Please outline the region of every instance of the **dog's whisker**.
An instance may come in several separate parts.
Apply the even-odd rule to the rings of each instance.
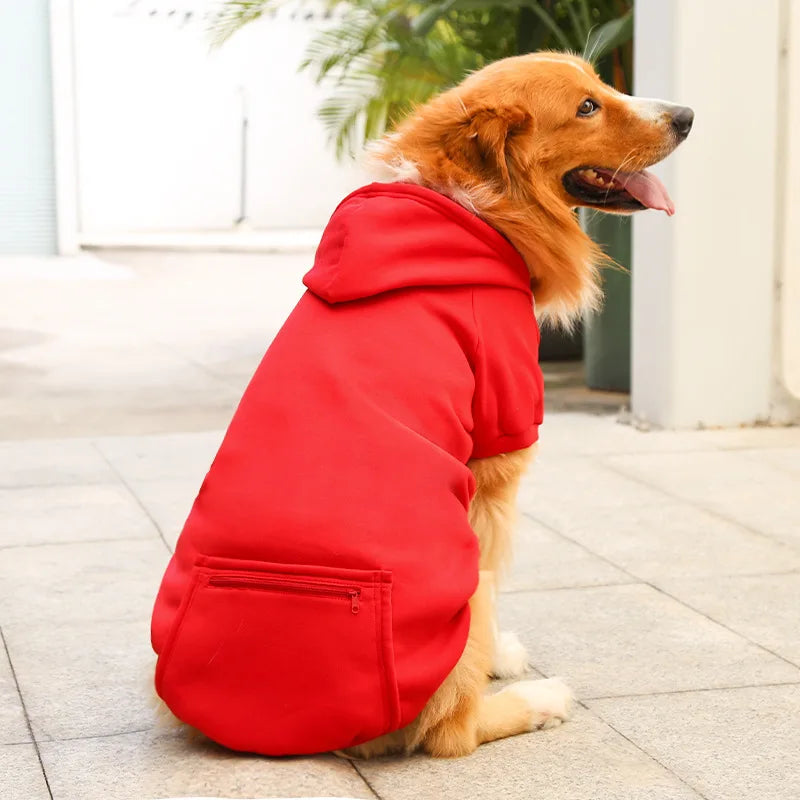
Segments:
[[[636,148],[632,148],[625,156],[620,164],[614,172],[611,179],[613,183],[613,181],[617,175],[628,162],[633,159]]]
[[[589,49],[589,43],[592,33],[597,26],[596,25],[591,27],[588,33],[587,32],[586,42],[584,46],[584,53],[583,57],[588,63],[593,63],[593,58],[599,44],[599,40],[595,42],[591,49]]]
[[[632,148],[626,155],[614,172],[609,182],[609,186],[604,197],[604,203],[608,200],[609,195],[612,186],[618,174],[626,164],[633,159],[636,148]]]

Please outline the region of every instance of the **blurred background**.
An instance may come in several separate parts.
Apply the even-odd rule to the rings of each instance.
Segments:
[[[583,225],[629,272],[605,271],[606,305],[570,335],[546,329],[542,345],[552,406],[610,410],[631,406],[633,418],[644,426],[685,427],[794,422],[800,419],[800,104],[800,58],[790,58],[789,41],[800,42],[800,8],[787,0],[760,2],[667,0],[482,0],[325,2],[321,0],[32,0],[0,9],[0,100],[10,112],[0,134],[0,272],[17,280],[120,277],[159,270],[176,292],[198,290],[200,274],[211,296],[234,289],[235,265],[275,265],[285,253],[284,275],[300,276],[334,207],[346,193],[368,180],[355,159],[366,140],[380,135],[411,108],[494,59],[544,48],[586,53],[617,89],[692,105],[697,113],[696,129],[677,155],[657,169],[675,199],[679,213],[672,221],[650,212],[635,219],[586,214]],[[36,346],[17,331],[2,344],[8,375],[26,358],[25,379],[36,375]],[[68,257],[60,262],[19,262],[22,255]],[[29,289],[44,308],[48,289]],[[256,343],[241,355],[252,368]],[[163,294],[154,291],[149,308],[158,307]],[[87,294],[75,288],[74,308]],[[14,326],[27,324],[17,309]]]

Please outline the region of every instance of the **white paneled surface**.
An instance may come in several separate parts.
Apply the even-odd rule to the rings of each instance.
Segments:
[[[800,101],[800,22],[800,3],[787,3],[787,10],[790,15],[788,30],[788,67],[786,97],[787,130],[785,134],[786,154],[785,168],[778,171],[784,180],[785,200],[783,224],[784,244],[779,287],[780,316],[779,369],[785,388],[796,398],[800,398]]]
[[[243,213],[250,227],[261,229],[321,228],[339,199],[363,180],[353,167],[336,164],[314,112],[324,92],[296,70],[315,23],[289,9],[249,25],[219,50],[211,50],[208,29],[211,2],[137,0],[73,0],[79,225],[82,237],[165,231],[215,231],[231,229]]]

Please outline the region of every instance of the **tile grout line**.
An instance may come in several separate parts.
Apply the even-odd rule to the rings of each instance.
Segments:
[[[642,583],[645,581],[626,568],[588,547],[581,542],[571,537],[551,524],[532,513],[521,509],[520,514],[524,516],[543,527],[560,538],[576,546],[593,557],[597,558],[617,570],[622,572],[633,580],[627,584],[605,584],[606,586],[621,585],[630,585],[636,583]],[[594,588],[592,587],[579,587],[582,588]]]
[[[511,596],[521,594],[529,594],[546,592],[606,588],[621,586],[650,585],[647,579],[636,577],[631,580],[613,582],[578,584],[524,588],[501,589],[497,592],[499,596]],[[705,580],[710,578],[739,579],[770,577],[779,577],[800,575],[800,567],[795,569],[760,572],[736,573],[722,573],[710,575],[701,575],[679,576],[680,580]],[[599,554],[589,551],[592,555],[602,558]],[[568,543],[573,543],[572,539],[567,539]],[[616,567],[621,570],[625,568]]]
[[[521,594],[550,592],[551,591],[561,591],[591,589],[602,588],[609,588],[619,586],[624,586],[639,585],[643,583],[639,578],[634,580],[608,583],[610,582],[591,584],[583,584],[543,587],[508,589],[510,590],[500,589],[498,593],[499,597],[506,596],[512,596]]]
[[[48,482],[40,482],[13,484],[0,484],[0,491],[9,492],[15,492],[21,490],[40,489],[68,488],[90,486],[115,486],[116,482],[110,478],[105,480],[66,481]]]
[[[784,475],[787,475],[795,479],[798,479],[798,471],[790,467],[778,464],[767,462],[769,467],[779,472]],[[754,459],[752,452],[748,455],[746,450],[745,451],[745,457],[754,464],[759,462],[755,457]],[[786,447],[778,449],[790,451],[798,449],[793,447]],[[768,448],[752,448],[759,450],[764,450]]]
[[[678,455],[721,454],[730,453],[750,454],[754,451],[781,452],[795,450],[799,447],[792,445],[764,446],[750,446],[724,447],[711,445],[687,448],[673,449],[668,448],[648,450],[632,449],[622,449],[609,452],[606,448],[600,449],[575,450],[558,454],[546,451],[535,459],[535,464],[540,464],[570,461],[590,461],[600,465],[605,465],[603,459],[621,457],[651,457]],[[787,468],[769,464],[771,468],[784,472]],[[788,468],[789,473],[795,474],[792,469]]]
[[[61,541],[39,542],[28,544],[22,544],[4,545],[0,546],[0,551],[16,550],[23,549],[35,549],[45,547],[71,546],[85,544],[103,544],[121,542],[153,542],[152,535],[147,537],[138,536],[132,537],[113,537],[93,539],[85,539]]]
[[[155,528],[161,540],[168,552],[172,555],[173,551],[168,543],[161,527],[130,485],[124,477],[98,446],[93,439],[91,445],[106,463],[151,522]]]
[[[28,730],[33,744],[50,800],[53,800],[53,795],[43,761],[38,743],[34,734],[28,711],[21,690],[16,672],[10,654],[9,648],[3,632],[2,627],[0,627],[0,637],[19,699]]]
[[[703,800],[708,800],[710,799],[676,772],[669,767],[647,750],[621,731],[599,714],[581,702],[580,705],[596,718],[627,741],[641,753],[654,762]]]
[[[635,580],[630,584],[612,584],[611,586],[645,585],[712,623],[718,626],[796,669],[800,669],[800,665],[783,656],[764,645],[755,641],[748,636],[732,628],[728,625],[714,618],[680,598],[674,595],[650,581],[639,577],[626,568],[617,564],[600,554],[593,551],[586,546],[528,512],[523,511],[522,514],[540,524],[548,530],[621,571]]]
[[[777,577],[800,574],[800,566],[799,568],[761,572],[733,573],[721,573],[716,575],[708,576],[701,575],[695,576],[680,576],[680,579],[691,579],[704,580],[710,577],[715,578],[746,578]]]
[[[367,778],[361,772],[353,759],[349,759],[351,765],[353,769],[366,786],[372,795],[378,800],[384,800],[381,796],[375,789]]]
[[[798,670],[800,670],[800,665],[785,657],[763,644],[754,640],[747,635],[712,617],[684,600],[652,583],[645,581],[646,584],[659,593],[675,601],[706,619],[748,642],[752,645],[758,648]]]
[[[717,453],[722,451],[716,448],[699,447],[690,449],[632,450],[621,450],[608,453],[604,450],[571,451],[567,454],[554,455],[550,454],[543,456],[551,463],[556,460],[566,461],[571,459],[578,460],[596,460],[609,455],[613,457],[620,456],[626,457],[647,456],[661,456],[679,454]],[[777,448],[751,448],[754,449],[776,449],[780,450],[792,448],[781,447]]]
[[[121,731],[104,734],[94,734],[74,736],[52,738],[45,740],[48,743],[56,743],[78,741],[95,740],[109,738],[113,738],[119,736],[127,736],[142,733],[146,733],[157,729],[153,726],[142,728],[126,731]]]
[[[790,686],[800,686],[800,680],[792,681],[773,682],[761,684],[754,684],[684,689],[668,690],[616,695],[601,695],[581,698],[582,703],[607,700],[622,700],[634,698],[657,697],[695,693],[737,691],[748,689],[757,689]]]
[[[700,505],[695,502],[649,482],[599,458],[597,463],[614,474],[632,481],[651,490],[656,491],[673,500],[689,506],[694,509],[705,513],[717,519],[737,527],[771,543],[778,543],[795,553],[800,549],[794,544],[786,541],[782,538],[771,536],[749,525],[710,508]],[[614,457],[613,453],[610,457]]]
[[[158,344],[177,358],[196,368],[208,377],[212,379],[220,385],[230,389],[229,378],[230,377],[216,371],[212,368],[198,360],[192,357],[187,355],[168,343],[161,341],[157,341]]]

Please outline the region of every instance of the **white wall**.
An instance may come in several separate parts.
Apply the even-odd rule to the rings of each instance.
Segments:
[[[796,405],[786,395],[800,399],[800,3],[786,3],[785,44],[787,67],[783,98],[783,107],[786,127],[784,132],[785,162],[779,164],[778,177],[783,179],[783,215],[781,220],[783,236],[778,290],[779,318],[777,372],[778,414],[788,419],[799,416]]]
[[[363,180],[354,168],[336,164],[314,111],[323,93],[306,74],[297,75],[297,67],[311,32],[310,24],[285,12],[247,27],[221,49],[210,53],[206,13],[211,4],[202,0],[179,0],[166,4],[152,0],[74,0],[76,128],[79,225],[84,236],[121,232],[217,230],[230,229],[240,213],[243,112],[249,117],[246,210],[249,224],[257,229],[316,228],[323,225],[339,199]]]
[[[634,224],[632,405],[636,417],[664,427],[685,427],[747,424],[770,419],[773,413],[775,279],[779,253],[777,231],[779,168],[781,86],[780,31],[782,0],[762,0],[757,7],[744,0],[638,0],[636,7],[635,85],[637,94],[663,97],[693,107],[697,115],[691,136],[659,170],[676,202],[677,214],[672,219],[648,212],[637,216]]]

